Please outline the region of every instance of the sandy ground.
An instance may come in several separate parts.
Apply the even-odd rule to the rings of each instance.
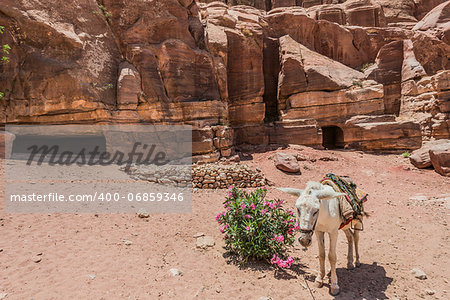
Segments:
[[[450,299],[449,224],[449,200],[442,205],[438,202],[409,200],[418,195],[442,198],[450,195],[450,178],[443,178],[432,170],[417,170],[399,155],[377,155],[340,151],[323,151],[299,148],[281,150],[288,153],[301,153],[312,158],[335,157],[338,161],[302,161],[302,175],[289,175],[277,170],[269,158],[275,152],[257,153],[246,164],[260,167],[266,176],[278,186],[302,188],[308,180],[318,180],[329,171],[350,176],[370,196],[365,208],[373,214],[365,223],[365,229],[361,236],[361,268],[346,270],[346,237],[341,231],[338,244],[338,272],[341,294],[336,297],[329,295],[328,285],[318,289],[313,282],[318,263],[316,242],[305,252],[298,243],[289,253],[296,259],[293,267],[285,272],[263,264],[252,264],[243,268],[227,262],[224,245],[215,217],[221,210],[226,191],[222,190],[205,190],[194,192],[193,213],[180,215],[174,214],[152,215],[147,219],[139,219],[136,214],[86,214],[82,215],[64,214],[5,214],[3,210],[0,214],[0,297],[6,295],[5,299],[183,299],[257,299],[264,297],[281,299]],[[198,231],[214,237],[216,245],[208,250],[196,249],[194,236]],[[287,205],[294,207],[295,198],[277,191],[271,186],[268,197],[287,199]],[[427,274],[427,280],[416,279],[411,273],[411,268],[419,268]],[[177,268],[183,272],[182,276],[171,276],[170,268]],[[123,239],[131,240],[132,245],[125,245]],[[427,289],[435,291],[434,295],[427,295]],[[42,260],[35,262],[37,256]]]

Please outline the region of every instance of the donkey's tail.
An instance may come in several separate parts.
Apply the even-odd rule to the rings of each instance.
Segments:
[[[369,217],[372,215],[370,213],[363,211],[362,214],[364,217]]]
[[[302,194],[303,190],[292,188],[276,188],[279,190],[292,195],[296,196],[300,196]]]

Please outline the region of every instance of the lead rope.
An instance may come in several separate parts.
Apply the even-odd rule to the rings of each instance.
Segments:
[[[303,275],[303,278],[308,289],[310,293],[313,300],[315,300],[315,297],[312,292],[311,288],[310,288],[308,283],[306,279],[306,277],[307,276]]]

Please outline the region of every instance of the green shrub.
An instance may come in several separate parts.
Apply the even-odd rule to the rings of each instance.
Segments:
[[[105,6],[100,4],[99,6],[98,4],[98,6],[102,12],[105,17],[109,20],[110,17],[112,17],[112,13],[111,13],[107,10]]]
[[[1,54],[2,52],[0,59],[3,62],[9,62],[9,57],[5,56],[10,54],[9,50],[11,50],[10,46],[7,44],[3,44],[5,45],[1,45]],[[5,27],[4,26],[0,26],[0,34],[3,34],[5,29]]]
[[[227,250],[238,255],[241,263],[248,261],[249,259],[269,261],[283,268],[289,268],[294,260],[289,256],[285,261],[279,257],[286,257],[287,247],[294,243],[294,230],[298,230],[298,226],[295,221],[292,211],[283,209],[282,204],[283,200],[264,200],[268,189],[264,188],[257,189],[253,192],[247,192],[238,188],[231,186],[224,204],[225,211],[217,215],[216,219],[221,226],[220,231],[224,234],[224,238]]]
[[[410,152],[408,151],[406,151],[402,153],[402,157],[405,158],[409,158],[410,154]]]
[[[9,57],[5,55],[9,55],[10,54],[9,50],[11,50],[10,46],[7,44],[3,44],[5,45],[1,45],[0,50],[1,48],[0,61],[2,63],[6,63],[10,61]],[[5,27],[4,26],[0,26],[0,34],[3,34],[5,29]],[[5,93],[1,91],[0,92],[0,101],[5,95]]]
[[[367,64],[363,64],[360,69],[363,73],[372,66],[375,64],[373,63],[365,63]]]
[[[358,81],[356,81],[356,80],[352,82],[353,86],[357,86],[362,88],[363,86],[362,82]]]
[[[243,29],[242,32],[245,36],[250,37],[254,36],[253,35],[253,32],[251,30],[247,29]]]

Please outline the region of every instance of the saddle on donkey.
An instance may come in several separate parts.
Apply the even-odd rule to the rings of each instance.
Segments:
[[[348,177],[344,176],[338,176],[332,173],[327,173],[321,181],[322,184],[326,184],[332,187],[336,191],[340,192],[345,193],[345,197],[339,197],[340,211],[343,219],[343,223],[341,224],[340,229],[347,225],[351,222],[352,229],[359,230],[363,230],[362,217],[365,213],[363,203],[367,201],[368,194],[359,189],[355,183]]]

